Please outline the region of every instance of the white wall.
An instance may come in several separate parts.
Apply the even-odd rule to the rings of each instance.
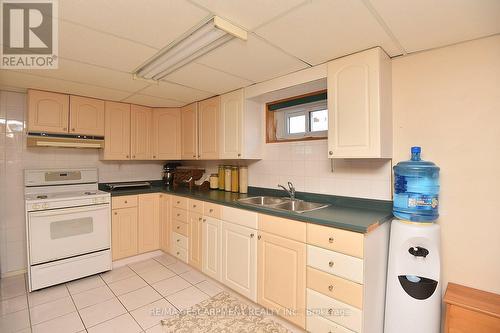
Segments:
[[[161,179],[162,162],[103,162],[99,161],[98,151],[94,149],[81,149],[30,147],[26,147],[26,136],[24,132],[26,101],[26,94],[0,91],[0,270],[2,274],[23,269],[26,265],[26,246],[23,185],[23,170],[27,168],[52,168],[99,167],[99,177],[101,182],[128,180],[146,180]]]
[[[500,218],[499,210],[500,166],[500,35],[492,37],[393,59],[394,161],[408,159],[410,145],[419,145],[423,147],[423,158],[434,161],[441,169],[440,217],[438,221],[441,226],[442,237],[442,262],[444,286],[449,281],[493,292],[500,293]]]

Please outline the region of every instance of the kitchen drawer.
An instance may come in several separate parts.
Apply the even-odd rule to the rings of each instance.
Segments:
[[[347,304],[324,295],[308,288],[306,292],[307,296],[307,308],[315,311],[319,311],[322,317],[334,322],[355,332],[361,332],[362,322],[362,311]]]
[[[294,220],[287,219],[263,214],[258,214],[258,229],[266,232],[284,237],[290,239],[305,243],[306,241],[306,223]]]
[[[188,234],[187,230],[188,228],[188,224],[186,223],[175,220],[173,220],[172,223],[172,231],[173,231],[182,235],[187,236]]]
[[[331,250],[360,258],[363,258],[363,240],[364,236],[363,234],[330,227],[308,223],[307,226],[307,243]]]
[[[187,223],[188,221],[188,212],[185,210],[177,208],[173,208],[172,211],[172,218],[181,222]]]
[[[136,207],[138,203],[138,196],[136,195],[132,195],[128,196],[124,196],[112,197],[112,209],[128,208],[132,207]]]
[[[233,223],[250,228],[254,229],[258,229],[258,214],[254,212],[244,210],[230,207],[223,206],[221,210],[221,220]]]
[[[363,261],[362,259],[325,249],[310,245],[307,245],[307,265],[330,274],[333,274],[353,281],[359,283],[363,283]]]
[[[183,262],[187,263],[188,259],[188,251],[179,247],[174,246],[173,253],[171,254]]]
[[[179,247],[186,250],[188,249],[188,239],[187,237],[177,233],[178,232],[172,232],[172,243],[174,247]]]
[[[307,322],[306,327],[307,331],[313,333],[354,333],[350,330],[329,320],[322,317],[317,314],[309,314],[307,318]]]
[[[206,202],[204,204],[204,210],[203,215],[211,217],[218,219],[220,219],[221,211],[221,207],[220,205]]]
[[[188,201],[188,210],[191,212],[195,212],[201,214],[203,214],[203,208],[204,204],[203,201],[202,201],[190,199]]]
[[[363,289],[363,285],[326,273],[310,267],[307,267],[307,288],[312,289],[325,295],[331,297],[360,309],[362,308]]]
[[[172,199],[173,199],[172,202],[173,207],[182,209],[187,210],[188,208],[188,198],[176,196],[173,196]]]

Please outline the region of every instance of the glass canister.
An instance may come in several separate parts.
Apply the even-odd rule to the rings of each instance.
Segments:
[[[224,190],[225,188],[225,174],[224,167],[223,165],[219,165],[218,168],[218,189],[220,190]]]
[[[224,176],[225,174],[224,187],[225,191],[231,192],[231,166],[225,166],[224,169]]]
[[[239,192],[242,193],[248,193],[248,167],[246,166],[240,166],[239,171]]]
[[[238,167],[236,166],[232,166],[231,169],[231,192],[238,192],[239,190],[239,178]]]
[[[218,173],[212,173],[209,179],[210,185],[210,189],[218,189],[219,185],[219,177]]]

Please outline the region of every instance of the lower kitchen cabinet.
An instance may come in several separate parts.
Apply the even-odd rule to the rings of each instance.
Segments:
[[[171,246],[170,248],[171,242],[171,220],[170,216],[171,210],[171,198],[169,195],[161,194],[159,196],[159,215],[160,245],[160,249],[166,252],[170,252]]]
[[[258,261],[257,265],[258,279],[258,289],[257,300],[259,304],[278,313],[285,318],[304,329],[305,325],[306,256],[306,244],[279,236],[263,232],[259,232],[258,241]]]
[[[257,271],[256,258],[257,260],[257,242],[256,231],[257,230],[224,221],[222,223],[222,271],[221,282],[251,300],[256,301],[257,287],[256,279]]]
[[[138,253],[137,235],[138,223],[138,216],[136,207],[129,208],[113,209],[112,216],[112,259],[115,260],[135,255]]]
[[[155,194],[143,194],[138,196],[138,249],[139,253],[147,252],[159,249],[159,239],[160,241],[159,232],[159,194],[153,193]]]
[[[188,256],[188,263],[197,269],[202,270],[202,221],[203,219],[201,214],[189,211],[188,214],[188,241],[189,245]]]
[[[222,221],[218,219],[206,216],[203,217],[202,242],[202,271],[207,275],[217,280],[220,280],[222,271],[221,262],[221,235]]]

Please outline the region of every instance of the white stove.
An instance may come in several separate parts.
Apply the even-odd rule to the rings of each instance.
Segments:
[[[98,171],[94,168],[87,169],[43,170],[25,170],[25,204],[26,210],[29,290],[31,291],[94,274],[111,269],[111,238],[110,197],[109,193],[98,190]]]

